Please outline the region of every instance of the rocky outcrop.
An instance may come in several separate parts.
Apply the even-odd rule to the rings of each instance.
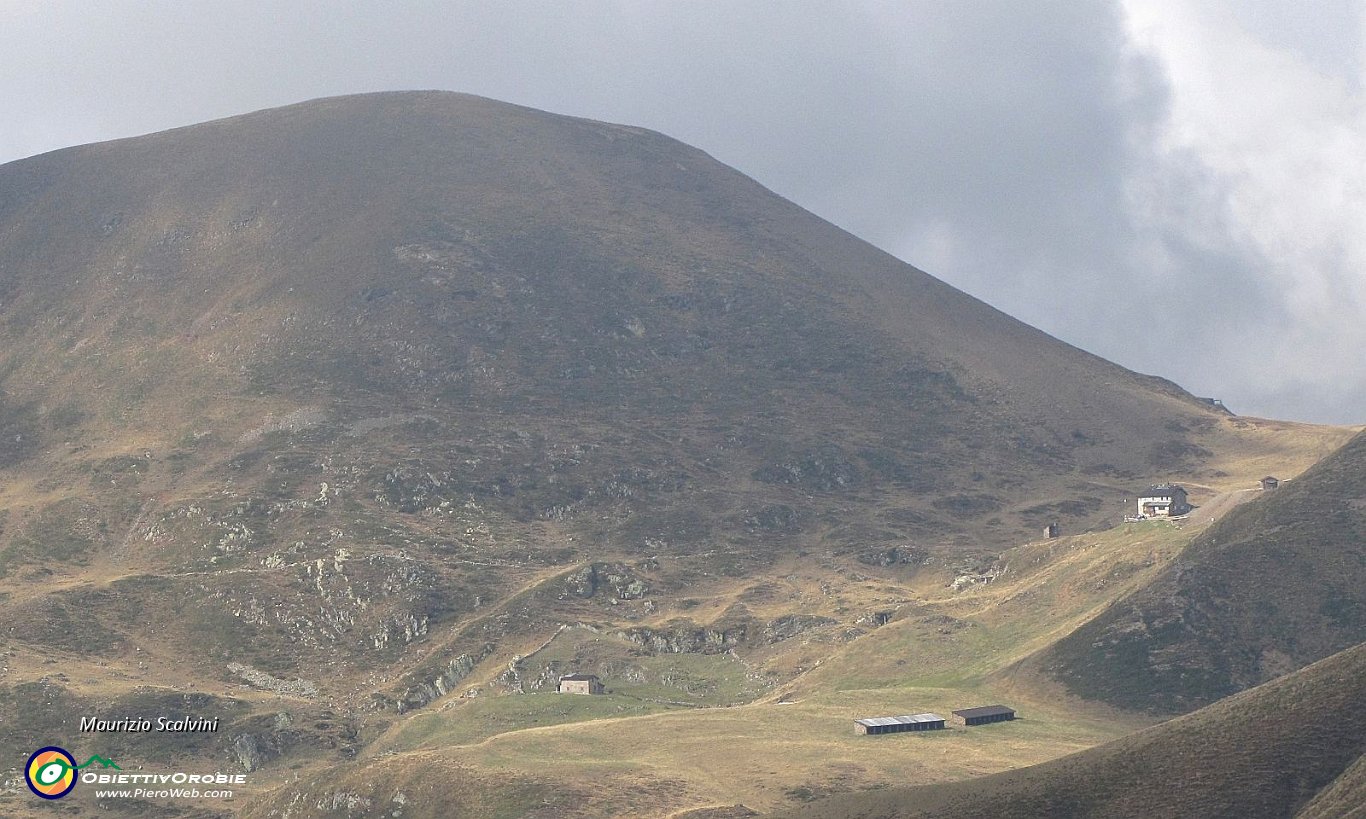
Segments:
[[[689,622],[664,629],[637,627],[618,632],[616,636],[638,644],[656,653],[680,654],[685,653],[717,654],[723,653],[740,645],[748,635],[745,626],[728,629],[713,627],[701,627]]]
[[[784,460],[764,466],[754,472],[751,477],[764,483],[797,486],[807,490],[826,492],[852,488],[860,483],[862,475],[857,465],[836,446],[823,446],[806,451]]]
[[[885,567],[896,565],[920,565],[925,563],[930,556],[927,550],[911,546],[894,546],[889,548],[859,554],[857,558],[863,564]]]
[[[227,749],[248,774],[283,756],[299,740],[299,731],[294,729],[294,718],[286,710],[274,715],[259,715],[235,726],[243,732],[234,735]],[[315,724],[320,729],[334,728],[325,718]],[[324,715],[331,715],[331,711],[324,711]],[[354,739],[354,731],[350,735]]]
[[[856,624],[862,626],[869,626],[875,628],[883,626],[892,620],[897,612],[884,610],[870,613],[862,616],[857,619]]]
[[[488,654],[487,648],[483,656],[477,658],[466,653],[462,653],[450,661],[433,676],[408,688],[395,700],[394,705],[400,713],[423,707],[453,690],[458,683],[468,676],[481,659]]]
[[[569,575],[565,580],[565,590],[567,594],[586,599],[602,596],[619,600],[635,600],[643,598],[649,592],[650,588],[646,581],[635,574],[630,567],[620,563],[594,563]]]
[[[782,616],[772,621],[764,628],[763,633],[765,641],[771,644],[780,642],[797,636],[810,630],[824,626],[838,624],[837,620],[827,617],[816,615],[795,614]]]
[[[277,678],[267,673],[240,663],[233,662],[227,665],[227,670],[254,687],[284,696],[311,698],[316,697],[318,693],[317,686],[312,682],[301,679],[291,681]]]
[[[674,621],[663,628],[635,627],[619,631],[615,635],[660,654],[680,654],[685,653],[720,654],[761,640],[765,644],[775,644],[815,629],[838,624],[838,620],[820,615],[804,614],[785,615],[763,624],[753,618],[743,606],[734,606],[715,622],[704,626],[689,620]]]
[[[264,762],[264,756],[255,735],[249,734],[244,734],[233,738],[232,749],[233,754],[244,770],[249,773],[258,770]]]

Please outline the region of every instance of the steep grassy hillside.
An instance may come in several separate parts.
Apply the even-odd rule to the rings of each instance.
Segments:
[[[1131,373],[1026,326],[827,224],[697,150],[658,134],[450,93],[393,93],[322,100],[138,138],[63,150],[0,167],[0,621],[7,627],[0,681],[0,773],[9,784],[29,745],[75,735],[80,716],[181,701],[232,728],[188,746],[159,737],[89,739],[148,764],[209,763],[249,771],[263,787],[363,757],[382,739],[456,741],[604,715],[543,702],[556,673],[585,667],[608,676],[626,714],[667,721],[768,697],[881,625],[890,597],[909,602],[990,570],[1001,553],[1058,519],[1069,534],[1111,525],[1136,488],[1158,479],[1187,481],[1199,502],[1273,471],[1290,478],[1347,437],[1344,430],[1229,417],[1162,379]],[[991,664],[954,669],[960,645],[927,657],[947,679],[971,685]],[[1047,745],[1051,756],[1113,735],[1104,725]],[[1067,624],[1110,598],[1057,595]],[[421,710],[469,716],[468,725],[406,723]],[[1041,618],[1019,599],[1021,630],[1037,648]],[[988,624],[990,652],[1010,644],[1009,625]]]
[[[1366,754],[1364,754],[1338,778],[1318,793],[1313,800],[1295,815],[1296,819],[1360,819],[1366,816]]]
[[[670,817],[710,805],[762,810],[909,780],[947,782],[1034,764],[1113,739],[1152,721],[1087,707],[1017,671],[1020,659],[1051,643],[1117,597],[1142,586],[1182,549],[1194,533],[1168,522],[1033,542],[1007,551],[981,574],[927,581],[928,570],[901,581],[850,571],[836,574],[804,560],[778,564],[763,582],[739,581],[724,599],[698,599],[697,609],[728,610],[743,604],[755,619],[772,618],[759,645],[736,645],[712,654],[646,654],[621,634],[582,626],[568,627],[512,665],[487,669],[487,676],[515,676],[526,695],[454,699],[406,717],[367,745],[359,760],[283,787],[250,803],[253,815],[278,816],[305,797],[359,793],[381,805],[394,795],[388,781],[405,759],[538,782],[555,793],[593,794],[593,801],[558,808],[581,816]],[[998,731],[954,729],[932,735],[871,738],[853,733],[853,717],[930,710],[944,713],[969,703],[1010,702],[1024,717]],[[555,672],[567,668],[593,668],[606,676],[612,693],[602,697],[567,697],[546,693]],[[436,786],[406,804],[419,814],[465,798],[457,787],[447,796]],[[729,707],[762,679],[785,681],[753,704]],[[798,607],[807,612],[804,629],[773,614]],[[862,612],[853,628],[839,622],[841,612]],[[327,815],[312,808],[295,807],[294,817]]]
[[[1170,383],[1128,372],[1031,329],[824,223],[694,149],[648,131],[551,115],[471,97],[417,92],[324,100],[129,140],[55,152],[0,168],[0,335],[4,341],[1,465],[16,470],[8,483],[60,497],[113,489],[133,507],[165,512],[170,497],[233,477],[235,490],[311,501],[321,482],[350,499],[411,515],[472,499],[518,521],[550,521],[643,552],[699,550],[721,542],[764,553],[810,533],[849,546],[894,544],[908,535],[959,545],[1014,543],[1050,518],[1073,524],[1114,517],[1114,505],[1145,480],[1180,474],[1218,483],[1217,455],[1230,455],[1250,436]],[[87,546],[69,538],[62,551],[77,559]],[[26,474],[57,475],[25,487]]]
[[[1366,645],[1360,645],[1294,673],[1190,714],[1103,746],[1031,768],[961,782],[917,788],[896,788],[844,796],[781,815],[797,819],[910,819],[914,817],[1020,819],[1049,816],[1131,818],[1345,816],[1360,807],[1347,800],[1360,792],[1360,758],[1366,750],[1366,713],[1359,705],[1366,700]]]
[[[1194,541],[1176,562],[1148,586],[1117,603],[1059,643],[1042,660],[1074,693],[1120,706],[1160,712],[1186,711],[1295,669],[1366,639],[1366,437],[1364,433],[1297,479],[1233,511]]]

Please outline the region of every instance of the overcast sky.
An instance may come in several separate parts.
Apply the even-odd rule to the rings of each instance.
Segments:
[[[0,163],[69,145],[143,133],[321,96],[389,89],[435,88],[471,92],[557,112],[651,127],[701,148],[824,218],[1053,335],[1136,370],[1169,377],[1197,394],[1221,398],[1238,413],[1329,422],[1366,423],[1366,0],[1211,0],[852,2],[404,2],[366,3],[0,0]]]

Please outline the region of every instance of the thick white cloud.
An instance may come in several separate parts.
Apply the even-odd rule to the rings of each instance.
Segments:
[[[1181,160],[1199,162],[1219,194],[1207,202],[1208,212],[1179,221],[1180,205],[1149,189],[1145,215],[1195,243],[1224,243],[1240,247],[1249,263],[1229,285],[1228,302],[1236,302],[1245,282],[1275,294],[1276,313],[1260,316],[1254,326],[1233,328],[1243,349],[1225,351],[1223,382],[1225,391],[1245,391],[1269,412],[1360,421],[1366,416],[1366,185],[1366,103],[1358,55],[1363,36],[1362,7],[1350,4],[1334,16],[1310,15],[1301,3],[1201,4],[1143,1],[1125,3],[1132,39],[1162,68],[1170,88],[1168,116],[1154,139],[1154,163],[1141,171],[1150,177],[1169,172]]]
[[[715,0],[673,4],[594,0],[565,3],[405,0],[380,4],[104,0],[100,3],[0,0],[0,94],[6,102],[0,162],[70,144],[131,135],[324,95],[404,88],[449,88],[556,111],[653,127],[709,151],[813,211],[1034,325],[1124,365],[1173,378],[1194,391],[1223,398],[1239,411],[1318,420],[1366,421],[1366,367],[1362,367],[1366,217],[1361,60],[1363,15],[1360,0],[1326,0],[1313,14],[1286,0],[1132,0],[1020,3],[1011,0],[777,4]]]

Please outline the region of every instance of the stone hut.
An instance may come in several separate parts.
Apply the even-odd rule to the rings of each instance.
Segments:
[[[595,675],[589,674],[570,674],[560,678],[557,692],[563,694],[600,695],[605,693],[605,689],[599,678]]]

